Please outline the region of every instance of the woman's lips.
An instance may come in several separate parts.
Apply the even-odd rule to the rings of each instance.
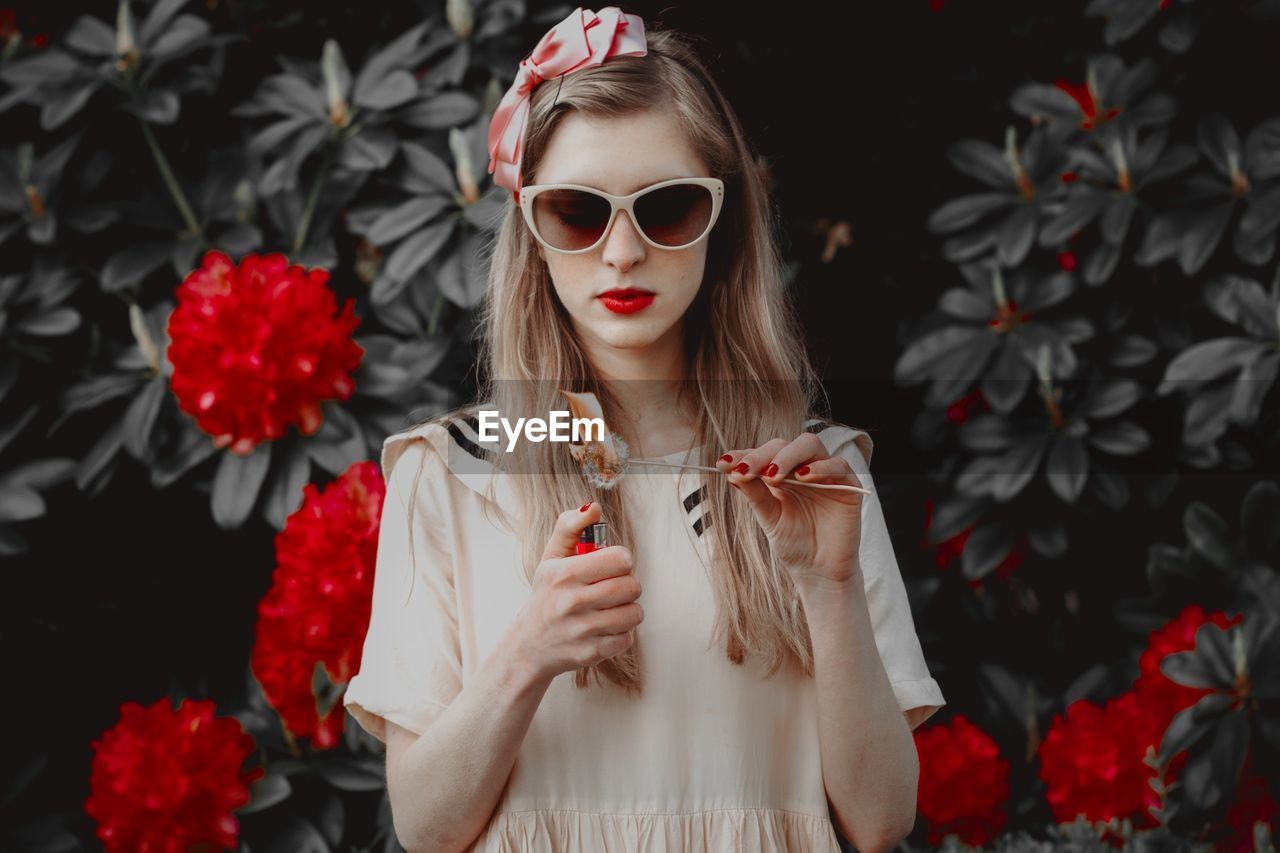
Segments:
[[[607,309],[614,313],[627,314],[638,312],[649,306],[654,300],[655,294],[648,291],[633,289],[619,289],[605,292],[598,297]]]

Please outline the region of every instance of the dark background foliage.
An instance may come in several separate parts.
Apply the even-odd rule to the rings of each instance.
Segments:
[[[1153,596],[1147,561],[1152,543],[1185,543],[1183,508],[1199,500],[1233,522],[1247,492],[1276,471],[1277,406],[1271,392],[1255,425],[1235,435],[1217,461],[1185,452],[1181,426],[1186,401],[1153,393],[1172,355],[1193,343],[1233,333],[1201,300],[1205,284],[1224,271],[1249,276],[1268,288],[1275,262],[1252,266],[1231,255],[1229,239],[1190,275],[1172,261],[1141,266],[1132,259],[1148,220],[1136,219],[1119,265],[1106,283],[1076,288],[1069,311],[1093,322],[1096,366],[1122,331],[1160,342],[1161,355],[1132,372],[1145,397],[1130,415],[1150,436],[1151,448],[1123,465],[1134,499],[1123,509],[1037,498],[995,508],[1019,533],[1058,522],[1066,542],[1056,555],[1032,549],[1008,572],[992,573],[1009,548],[972,557],[982,568],[936,567],[925,508],[951,496],[963,450],[940,408],[923,406],[921,389],[896,380],[895,367],[912,342],[945,321],[938,297],[966,281],[928,224],[932,211],[977,188],[946,156],[955,141],[976,137],[1000,148],[1009,125],[1025,140],[1030,123],[1010,107],[1010,93],[1031,82],[1083,81],[1087,59],[1106,51],[1103,20],[1085,14],[1085,3],[912,2],[790,5],[750,11],[738,3],[631,4],[624,9],[692,31],[707,40],[713,71],[736,106],[771,176],[808,346],[823,374],[836,419],[869,429],[876,441],[875,470],[927,657],[954,711],[983,721],[1008,757],[1024,753],[1028,736],[1018,691],[1032,683],[1044,701],[1033,712],[1041,728],[1072,699],[1114,696],[1133,680],[1143,636],[1191,600],[1213,610],[1235,600],[1232,584],[1191,583],[1172,597]],[[89,742],[116,722],[122,701],[209,697],[228,710],[243,706],[256,606],[270,585],[275,528],[261,512],[224,527],[210,513],[212,457],[162,489],[147,466],[125,457],[88,492],[65,480],[43,491],[48,511],[20,523],[22,545],[6,557],[0,624],[14,699],[6,704],[5,779],[36,757],[47,759],[23,811],[77,810],[88,792]],[[211,173],[210,152],[237,149],[264,122],[236,113],[279,68],[277,56],[317,63],[326,38],[336,38],[354,72],[371,52],[443,8],[438,3],[314,4],[209,0],[183,9],[208,21],[213,34],[234,35],[208,88],[183,91],[177,120],[153,125],[156,140],[189,190]],[[44,245],[20,233],[0,243],[0,277],[27,274],[43,256],[81,282],[67,299],[82,320],[48,359],[26,359],[20,379],[0,402],[0,425],[20,424],[0,472],[29,459],[81,459],[119,415],[83,414],[58,424],[57,396],[75,383],[105,371],[100,340],[133,341],[120,293],[103,284],[111,257],[157,232],[122,213],[87,234],[63,229]],[[1243,135],[1280,112],[1269,82],[1277,79],[1276,24],[1245,14],[1246,4],[1204,2],[1198,34],[1189,50],[1170,51],[1153,24],[1111,47],[1129,65],[1148,55],[1159,65],[1157,89],[1173,97],[1178,109],[1165,123],[1171,144],[1195,145],[1203,118],[1220,113]],[[182,228],[136,116],[104,106],[95,94],[83,111],[52,131],[42,126],[38,104],[17,104],[0,114],[0,151],[35,141],[37,154],[81,132],[62,183],[98,169],[92,200],[123,211],[133,201]],[[534,3],[475,55],[458,89],[481,92],[491,62],[503,76],[569,6]],[[333,241],[332,286],[376,326],[367,283],[356,272],[359,232],[335,212],[318,218],[307,252]],[[453,301],[441,301],[435,327],[449,344],[430,379],[462,398],[473,381],[469,313]],[[1031,762],[1014,761],[1012,824],[1034,827],[1051,821]],[[57,43],[84,10],[57,4],[13,4],[18,27]],[[125,289],[146,309],[169,297],[179,278],[160,263]],[[388,393],[360,419],[387,428],[423,399]],[[260,199],[261,248],[288,251],[288,228],[272,226]],[[355,200],[335,203],[349,213],[393,195],[370,179]],[[302,169],[299,194],[311,186],[319,167],[314,157]],[[1129,306],[1130,325],[1108,324],[1119,303]],[[1037,246],[1031,251],[1052,267],[1055,247]],[[114,3],[90,12],[114,24]],[[366,458],[382,440],[370,429]]]

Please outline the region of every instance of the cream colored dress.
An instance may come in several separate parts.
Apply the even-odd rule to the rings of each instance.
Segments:
[[[703,530],[712,523],[701,504],[700,472],[634,466],[621,486],[639,538],[633,550],[645,616],[636,633],[645,678],[642,698],[629,698],[612,684],[578,689],[570,671],[554,678],[533,718],[494,816],[470,849],[482,853],[545,851],[605,853],[647,851],[839,851],[821,774],[815,684],[790,665],[765,680],[758,665],[734,665],[711,639],[714,609]],[[477,444],[474,419],[411,429],[386,438],[381,460],[388,487],[379,536],[371,618],[358,673],[346,688],[344,706],[367,731],[385,742],[385,719],[422,734],[475,674],[529,595],[515,538],[483,513],[489,481],[494,481],[498,508],[515,511],[509,478],[493,474],[491,451]],[[899,705],[913,729],[946,703],[922,656],[906,594],[869,469],[872,441],[864,431],[815,420],[806,427],[819,435],[831,454],[845,457],[872,494],[864,501],[860,557],[876,643]],[[407,501],[420,462],[425,462],[418,488],[414,535],[417,574],[411,591]],[[680,462],[685,452],[657,458]]]

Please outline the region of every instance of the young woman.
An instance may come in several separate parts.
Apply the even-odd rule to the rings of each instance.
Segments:
[[[576,11],[549,32],[524,62],[492,121],[490,170],[514,198],[492,250],[482,332],[481,400],[388,437],[381,458],[389,489],[381,522],[371,617],[360,670],[347,687],[345,705],[362,726],[387,745],[387,777],[396,834],[410,851],[838,851],[837,828],[861,850],[888,849],[914,825],[918,764],[911,731],[946,702],[923,657],[869,467],[873,442],[867,433],[828,420],[783,287],[768,195],[738,121],[688,38],[612,8]],[[517,440],[513,449],[480,441],[478,412],[488,409],[513,422],[569,409],[563,391],[595,393],[609,427],[628,443],[631,459],[714,465],[719,473],[632,464],[610,489],[592,484],[563,442]],[[576,553],[580,531],[604,519],[611,543],[591,553]],[[861,485],[871,493],[795,486],[796,480]]]

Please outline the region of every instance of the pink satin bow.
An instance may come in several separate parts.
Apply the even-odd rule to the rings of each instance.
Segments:
[[[643,19],[636,15],[623,13],[617,6],[610,6],[595,12],[579,7],[545,34],[531,53],[521,61],[515,78],[494,112],[488,131],[489,173],[493,174],[494,183],[512,190],[513,201],[518,202],[522,180],[520,170],[531,92],[543,81],[584,68],[600,65],[607,59],[617,55],[642,56],[647,53]]]

